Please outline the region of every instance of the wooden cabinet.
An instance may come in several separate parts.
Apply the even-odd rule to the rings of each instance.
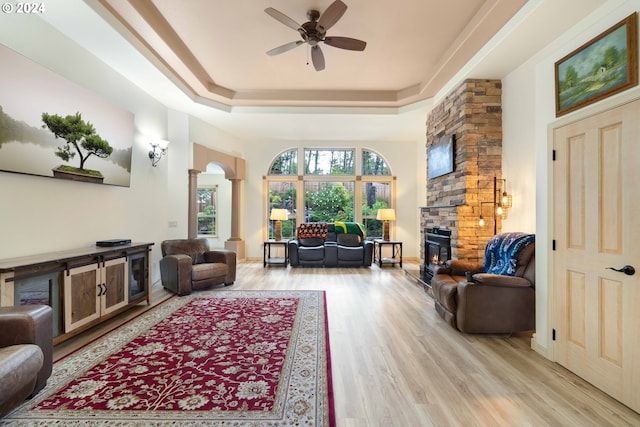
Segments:
[[[136,243],[115,247],[93,247],[4,260],[0,260],[0,306],[12,306],[30,304],[49,304],[54,310],[53,328],[54,344],[61,342],[135,305],[145,301],[150,304],[150,294],[149,290],[151,282],[150,254],[152,243]]]
[[[64,319],[65,332],[69,332],[127,305],[128,273],[128,263],[125,256],[107,261],[100,261],[95,264],[70,269],[67,273],[63,273]]]

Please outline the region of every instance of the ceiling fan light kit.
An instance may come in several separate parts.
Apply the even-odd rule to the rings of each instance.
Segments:
[[[326,33],[343,15],[346,11],[347,5],[340,0],[335,0],[324,12],[322,15],[316,10],[308,10],[307,15],[308,21],[301,25],[281,12],[271,7],[265,9],[265,12],[283,24],[299,32],[302,40],[287,43],[265,52],[271,56],[277,55],[288,51],[302,44],[306,43],[310,46],[312,62],[316,71],[322,71],[325,67],[324,55],[319,44],[324,43],[330,46],[342,49],[357,51],[363,51],[366,46],[366,42],[354,38],[336,36],[327,38]]]

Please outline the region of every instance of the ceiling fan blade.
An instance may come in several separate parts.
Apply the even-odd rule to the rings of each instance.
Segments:
[[[271,7],[267,7],[264,11],[275,19],[287,26],[297,31],[302,27],[300,25],[292,19],[287,16],[281,12]]]
[[[357,51],[363,51],[366,46],[366,42],[357,39],[345,37],[325,37],[324,42],[329,45],[338,48]]]
[[[316,25],[323,28],[325,32],[330,28],[340,19],[347,9],[347,5],[340,0],[335,0],[324,12],[320,17]]]
[[[324,56],[320,47],[316,45],[312,47],[311,51],[311,55],[313,64],[316,71],[320,71],[324,70],[325,66],[325,61]]]
[[[280,54],[295,48],[296,47],[305,42],[301,40],[297,41],[291,42],[272,49],[266,52],[268,56],[272,56]]]

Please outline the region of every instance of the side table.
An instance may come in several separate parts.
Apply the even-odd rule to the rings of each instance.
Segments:
[[[385,264],[399,264],[400,267],[402,267],[402,241],[375,239],[374,242],[374,257],[375,255],[374,263],[376,260],[381,268]],[[382,258],[382,250],[384,245],[390,245],[392,252],[392,258]]]
[[[289,240],[268,240],[264,241],[263,248],[263,267],[265,267],[269,264],[278,264],[287,267],[288,263],[288,246]],[[280,257],[271,257],[271,246],[283,245],[284,249],[284,258]]]

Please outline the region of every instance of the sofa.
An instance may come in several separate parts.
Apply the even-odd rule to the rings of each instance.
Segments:
[[[192,290],[202,289],[221,284],[229,286],[234,283],[236,275],[236,254],[232,251],[219,249],[210,250],[207,238],[197,238],[195,239],[182,239],[166,240],[161,243],[162,258],[160,262],[161,280],[164,288],[181,296],[190,294]]]
[[[366,236],[362,225],[355,223],[338,222],[334,223],[303,223],[296,229],[296,238],[290,241],[288,250],[289,258],[289,264],[293,267],[370,267],[373,259],[373,242],[366,240]]]
[[[53,360],[53,315],[51,307],[47,305],[26,305],[22,306],[0,308],[0,417],[4,416],[26,399],[33,396],[44,388],[52,372]]]
[[[535,329],[535,235],[513,232],[494,235],[488,242],[482,262],[473,262],[458,260],[447,261],[443,266],[436,267],[431,283],[436,312],[451,326],[465,333],[508,334],[516,332],[531,331]]]

